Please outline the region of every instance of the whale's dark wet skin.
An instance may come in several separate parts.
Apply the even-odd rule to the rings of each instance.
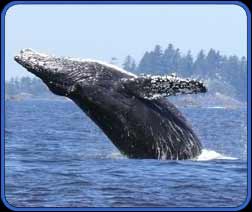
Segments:
[[[164,97],[170,95],[206,92],[206,89],[202,83],[197,81],[178,78],[174,76],[138,76],[113,66],[96,61],[88,60],[82,60],[67,58],[60,58],[39,53],[29,49],[24,49],[14,59],[29,71],[42,79],[52,92],[59,95],[66,96],[73,100],[103,131],[123,154],[131,158],[173,159],[188,159],[193,158],[200,154],[202,147],[200,142],[191,127],[177,108]]]

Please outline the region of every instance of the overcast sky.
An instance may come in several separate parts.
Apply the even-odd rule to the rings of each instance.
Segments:
[[[14,55],[18,53],[22,48],[31,48],[35,50],[56,55],[96,59],[110,61],[111,57],[117,57],[120,64],[123,61],[124,57],[129,54],[133,56],[138,62],[146,50],[152,50],[156,44],[160,44],[165,49],[169,43],[174,44],[176,48],[180,49],[182,53],[186,53],[190,49],[195,57],[201,48],[207,51],[211,48],[218,50],[223,54],[229,55],[246,56],[247,52],[247,19],[245,11],[240,6],[234,5],[14,5],[7,10],[5,22],[6,51],[6,64],[5,68],[6,78],[29,75],[24,69],[13,60]]]

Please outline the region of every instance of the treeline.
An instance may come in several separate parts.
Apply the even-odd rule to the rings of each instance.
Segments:
[[[10,81],[6,82],[5,85],[6,95],[11,96],[17,95],[23,93],[28,93],[33,95],[34,96],[38,96],[38,97],[42,96],[46,96],[51,95],[48,91],[47,87],[43,84],[41,80],[37,78],[23,77],[19,78],[11,78]]]
[[[207,81],[209,93],[219,92],[225,95],[229,96],[245,102],[247,95],[247,61],[245,57],[238,58],[237,56],[229,56],[221,55],[219,51],[211,49],[206,53],[202,49],[194,59],[190,51],[183,55],[178,48],[176,48],[170,43],[166,49],[162,50],[161,46],[157,45],[155,47],[152,51],[146,52],[138,63],[138,65],[132,56],[127,56],[122,66],[126,70],[140,74],[140,73],[151,74],[168,74],[175,73],[179,76],[184,77],[189,77],[201,79]],[[12,78],[10,81],[6,82],[6,95],[16,95],[22,92],[25,93],[29,93],[35,96],[46,96],[53,95],[48,90],[45,84],[38,78],[23,77],[21,78]]]
[[[238,57],[234,55],[228,57],[219,53],[221,52],[211,49],[205,53],[202,49],[194,59],[190,51],[188,51],[186,55],[182,54],[178,48],[174,48],[173,44],[169,44],[167,48],[163,50],[160,45],[156,45],[153,50],[144,54],[137,67],[135,60],[131,56],[127,56],[123,64],[123,68],[136,73],[155,74],[168,74],[175,73],[179,76],[197,78],[209,81],[209,83],[213,86],[210,92],[220,90],[220,92],[224,91],[233,97],[237,98],[242,101],[246,100],[247,92],[247,61],[245,57],[238,58]],[[229,88],[229,92],[224,90]]]

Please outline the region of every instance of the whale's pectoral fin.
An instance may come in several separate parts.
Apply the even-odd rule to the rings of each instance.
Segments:
[[[126,79],[122,79],[123,83],[123,85],[126,89],[130,93],[143,98],[149,99],[153,99],[175,95],[183,94],[204,93],[208,90],[207,89],[203,83],[203,82],[196,80],[188,79],[184,79],[174,76],[139,76],[141,77]]]

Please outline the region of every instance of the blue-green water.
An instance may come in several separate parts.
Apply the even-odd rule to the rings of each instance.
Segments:
[[[247,193],[247,164],[246,109],[202,108],[186,108],[180,109],[193,126],[194,131],[198,134],[204,147],[202,155],[197,160],[177,161],[147,160],[128,159],[122,156],[95,124],[89,120],[83,112],[73,103],[69,101],[28,100],[24,101],[6,101],[5,156],[5,193],[7,201],[14,207],[234,207],[239,206],[245,201]]]

